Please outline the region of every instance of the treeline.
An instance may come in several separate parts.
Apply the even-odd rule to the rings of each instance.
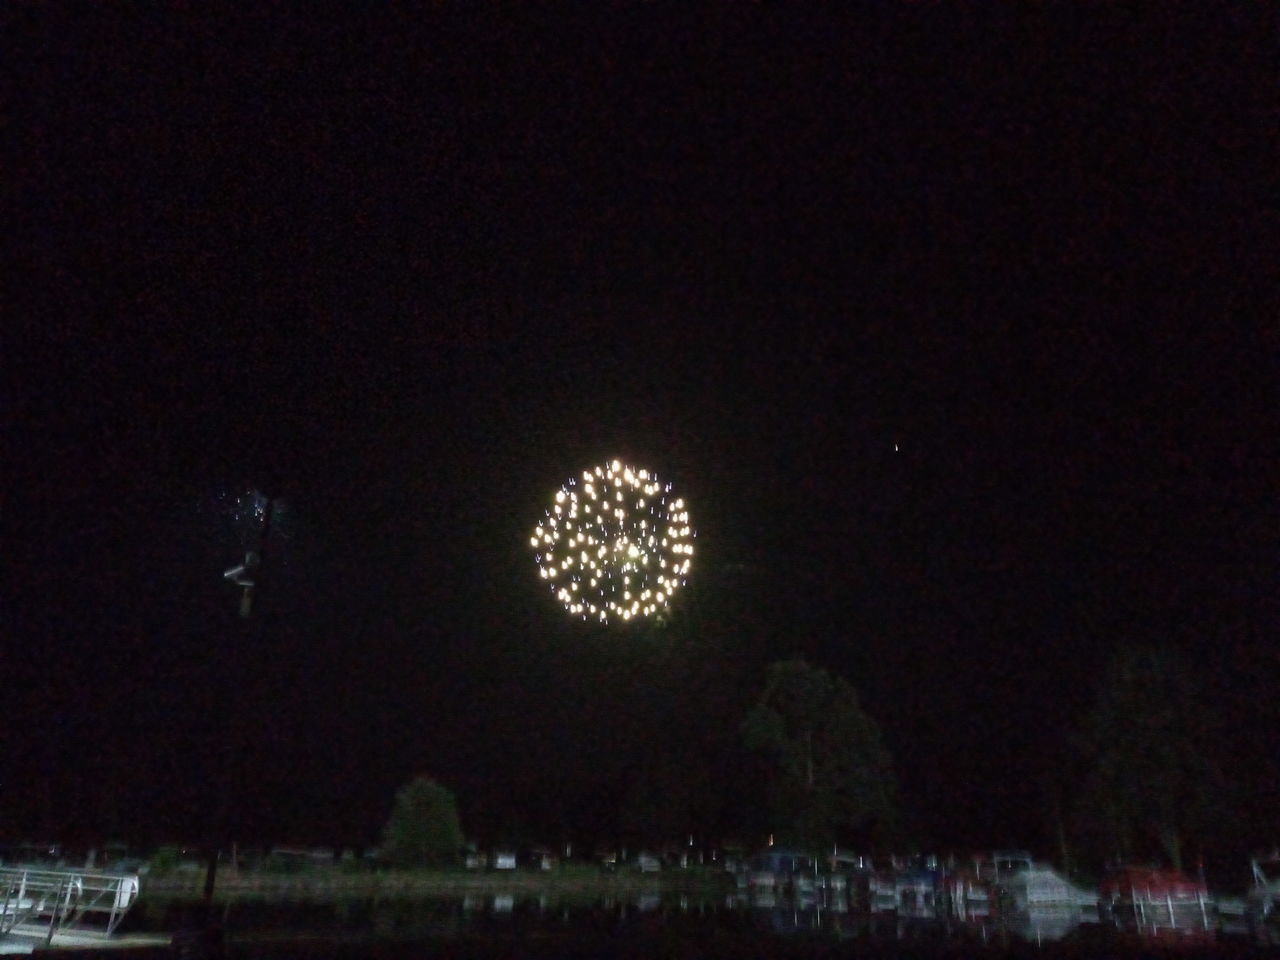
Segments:
[[[705,662],[700,669],[688,649],[650,647],[648,670],[636,662],[607,683],[548,699],[544,716],[529,719],[492,707],[493,729],[508,729],[524,761],[494,773],[488,785],[473,775],[458,785],[468,834],[486,844],[577,842],[578,848],[622,845],[655,848],[691,840],[697,845],[785,843],[817,850],[837,845],[870,853],[909,852],[927,842],[906,814],[886,733],[864,707],[853,682],[800,659],[773,662],[749,693],[735,697]],[[1252,840],[1237,829],[1238,791],[1218,761],[1217,743],[1226,735],[1188,662],[1172,650],[1128,646],[1114,655],[1075,724],[1045,738],[1058,747],[1038,788],[1045,831],[1022,842],[1074,869],[1096,870],[1109,862],[1159,862],[1186,869],[1208,858],[1219,863],[1240,855]],[[972,783],[973,791],[1000,789],[1001,785]]]

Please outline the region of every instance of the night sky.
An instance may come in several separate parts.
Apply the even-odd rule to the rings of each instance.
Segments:
[[[827,15],[767,3],[710,5],[693,13],[645,3],[502,8],[411,4],[329,20],[267,3],[246,11],[18,5],[6,11],[7,301],[0,413],[4,434],[0,841],[193,840],[226,795],[228,830],[248,842],[372,843],[398,786],[423,771],[456,789],[472,836],[603,842],[616,835],[618,792],[651,765],[699,766],[731,785],[733,725],[774,659],[800,655],[849,679],[886,734],[915,842],[946,849],[1016,844],[1052,852],[1043,794],[1112,651],[1129,642],[1172,646],[1189,657],[1221,719],[1221,760],[1240,784],[1240,843],[1277,839],[1277,342],[1274,16],[1261,4],[1144,13],[1115,5],[883,6]],[[541,584],[526,537],[566,478],[614,456],[670,480],[689,501],[700,552],[666,631],[571,623]],[[256,617],[242,622],[222,572],[243,553],[230,503],[251,485],[283,498]],[[746,830],[728,803],[706,803],[688,825],[712,841]]]

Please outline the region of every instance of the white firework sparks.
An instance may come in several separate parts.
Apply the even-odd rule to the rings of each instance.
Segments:
[[[685,500],[673,495],[670,483],[663,483],[652,473],[613,462],[586,470],[564,483],[529,538],[542,578],[569,613],[606,624],[611,618],[625,621],[657,615],[668,608],[673,595],[684,586],[691,566],[694,534]]]

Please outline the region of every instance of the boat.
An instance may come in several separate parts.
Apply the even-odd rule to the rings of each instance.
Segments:
[[[1280,946],[1280,851],[1274,851],[1269,855],[1253,858],[1251,862],[1253,885],[1245,899],[1245,914],[1250,936],[1259,946]]]
[[[895,872],[894,891],[897,915],[901,920],[920,921],[932,921],[940,918],[940,902],[943,889],[942,873],[939,868],[935,857],[914,858]]]
[[[844,890],[850,909],[864,913],[896,913],[898,905],[895,870],[879,868],[868,856],[849,853],[833,852],[827,859],[829,874],[828,885],[833,891]]]
[[[789,894],[800,891],[812,893],[817,872],[817,862],[815,858],[805,853],[780,849],[770,848],[751,858],[746,869],[747,886],[750,891],[768,890],[780,894]]]
[[[1060,940],[1082,923],[1097,921],[1097,896],[1094,892],[1078,887],[1048,866],[1037,862],[1026,851],[996,851],[990,860],[978,863],[979,877],[988,882],[996,903],[996,908],[1001,926],[1016,936],[1039,943]]]
[[[994,914],[994,900],[990,881],[981,877],[976,861],[971,867],[949,868],[944,877],[944,893],[950,918],[962,924],[972,924],[981,929],[992,922]]]
[[[1217,937],[1217,906],[1203,882],[1190,879],[1180,871],[1141,866],[1124,866],[1108,873],[1100,886],[1099,911],[1103,919],[1121,933],[1146,941],[1168,945],[1212,943]]]

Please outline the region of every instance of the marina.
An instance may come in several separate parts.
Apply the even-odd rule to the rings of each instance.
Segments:
[[[328,871],[285,878],[231,878],[210,908],[186,882],[71,869],[1,868],[4,925],[0,951],[9,955],[74,949],[78,955],[271,957],[325,950],[393,949],[396,944],[445,944],[578,943],[597,938],[612,943],[655,937],[763,948],[765,944],[848,943],[851,949],[887,952],[971,947],[976,950],[1054,949],[1128,952],[1179,946],[1239,950],[1266,942],[1253,938],[1247,898],[1217,898],[1170,871],[1118,871],[1095,889],[1078,886],[1022,852],[1001,852],[960,862],[921,858],[820,857],[772,848],[720,871],[658,870],[510,872],[418,878],[394,875],[343,879]]]

